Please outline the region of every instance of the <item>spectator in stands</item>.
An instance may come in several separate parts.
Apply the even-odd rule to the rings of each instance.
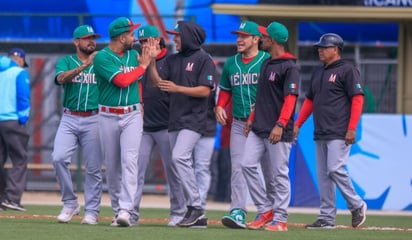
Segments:
[[[0,102],[0,204],[0,211],[6,208],[21,211],[27,211],[21,204],[21,198],[26,186],[27,166],[27,158],[29,135],[26,128],[26,124],[29,118],[30,108],[30,86],[29,73],[22,67],[27,67],[24,50],[19,48],[13,48],[9,53],[9,57],[5,56],[0,57],[0,96],[2,99]],[[7,178],[4,170],[4,166],[9,156],[13,166],[7,173]]]

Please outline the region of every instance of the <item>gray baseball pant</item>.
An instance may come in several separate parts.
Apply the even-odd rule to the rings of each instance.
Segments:
[[[106,166],[106,175],[108,188],[110,196],[112,209],[116,216],[120,210],[125,210],[132,214],[134,210],[137,185],[138,165],[137,165],[141,139],[143,128],[143,119],[140,110],[140,106],[137,106],[137,110],[124,114],[119,114],[99,112],[99,125],[100,137],[103,155]]]
[[[78,146],[82,148],[82,156],[85,166],[85,180],[84,184],[85,204],[85,212],[97,217],[99,213],[102,190],[102,158],[101,147],[99,143],[98,120],[98,115],[94,115],[87,117],[76,116],[68,114],[63,114],[61,120],[60,124],[55,137],[54,148],[52,154],[53,163],[55,170],[57,180],[60,185],[60,189],[62,196],[62,200],[64,207],[75,208],[78,206],[78,200],[73,188],[73,184],[69,167],[73,156]]]
[[[138,168],[139,172],[138,177],[137,193],[136,194],[135,207],[136,215],[139,216],[139,211],[145,179],[146,170],[149,163],[153,147],[157,144],[163,164],[169,189],[170,203],[170,215],[183,216],[186,210],[186,206],[184,196],[183,187],[177,170],[176,163],[172,161],[171,152],[167,129],[154,132],[143,132],[139,153]]]
[[[316,140],[316,163],[320,197],[320,213],[317,219],[322,219],[335,226],[335,220],[337,211],[336,206],[336,185],[347,202],[348,209],[351,211],[361,207],[363,203],[363,201],[357,193],[356,193],[351,180],[345,168],[350,153],[351,145],[346,145],[344,140],[334,140]]]
[[[245,122],[233,118],[230,135],[230,145],[231,167],[231,197],[230,212],[234,209],[239,208],[246,212],[247,212],[246,206],[248,190],[247,186],[242,170],[242,162],[246,138],[243,133]]]
[[[246,141],[243,161],[242,163],[243,171],[252,198],[260,213],[273,209],[274,215],[273,221],[287,222],[288,217],[287,208],[290,202],[290,191],[289,168],[288,166],[291,147],[291,143],[285,142],[279,142],[276,144],[271,144],[267,138],[261,138],[252,131],[251,130]],[[271,172],[266,178],[264,174],[265,182],[274,188],[270,190],[273,194],[273,200],[270,199],[266,193],[260,178],[258,171],[258,167],[260,160],[262,164],[265,162],[265,167],[261,166],[264,173],[266,167],[270,169]],[[269,158],[262,159],[265,153],[266,151]]]
[[[203,209],[202,204],[200,199],[199,188],[196,179],[195,172],[193,166],[193,161],[192,157],[193,151],[197,142],[200,138],[201,134],[191,130],[185,129],[181,129],[183,130],[169,132],[169,140],[171,145],[172,151],[172,159],[177,165],[177,169],[182,182],[183,187],[187,206],[191,206],[199,209]]]
[[[208,193],[210,187],[211,181],[211,172],[210,168],[212,157],[214,151],[215,137],[210,137],[202,136],[198,141],[195,146],[193,157],[195,173],[198,186],[203,209],[205,209],[207,201]]]

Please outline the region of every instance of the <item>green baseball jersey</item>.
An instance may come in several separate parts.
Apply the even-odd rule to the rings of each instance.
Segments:
[[[94,110],[98,109],[99,93],[97,83],[95,78],[94,69],[93,65],[90,65],[74,78],[71,82],[63,84],[64,94],[63,92],[62,103],[63,107],[67,108],[73,111],[85,111]],[[62,73],[76,68],[82,65],[82,62],[75,53],[74,55],[70,55],[59,58],[56,64],[55,77],[55,81],[57,84],[57,76]]]
[[[233,117],[238,118],[245,118],[249,116],[255,102],[260,70],[262,64],[269,56],[269,54],[260,50],[253,60],[245,64],[242,61],[242,56],[240,53],[228,58],[224,65],[219,86],[223,90],[230,91],[232,95],[232,107]]]
[[[100,95],[99,104],[107,106],[125,106],[135,104],[140,102],[140,99],[137,80],[135,81],[127,87],[123,88],[119,87],[112,83],[115,76],[120,73],[126,73],[131,71],[138,66],[138,52],[135,50],[131,50],[125,51],[123,56],[118,55],[107,47],[106,47],[97,53],[94,59],[95,73]]]

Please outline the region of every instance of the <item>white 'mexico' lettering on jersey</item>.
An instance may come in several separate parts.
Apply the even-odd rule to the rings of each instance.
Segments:
[[[252,84],[257,84],[259,75],[258,73],[245,73],[241,74],[237,73],[235,74],[230,76],[231,84],[232,86],[236,86]]]
[[[130,72],[134,70],[136,68],[133,66],[120,66],[120,71],[122,71],[124,73]]]
[[[82,72],[74,78],[72,82],[88,84],[97,84],[97,83],[95,79],[95,74],[93,73],[88,73]]]

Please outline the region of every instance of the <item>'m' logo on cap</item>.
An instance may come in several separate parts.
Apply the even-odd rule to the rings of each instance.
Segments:
[[[242,29],[244,29],[246,25],[246,23],[244,22],[242,23],[241,23],[239,28]]]
[[[94,33],[94,31],[92,27],[91,26],[87,26],[87,31],[90,33]]]
[[[140,29],[142,30],[139,30],[139,37],[143,37],[144,35],[144,29]]]

